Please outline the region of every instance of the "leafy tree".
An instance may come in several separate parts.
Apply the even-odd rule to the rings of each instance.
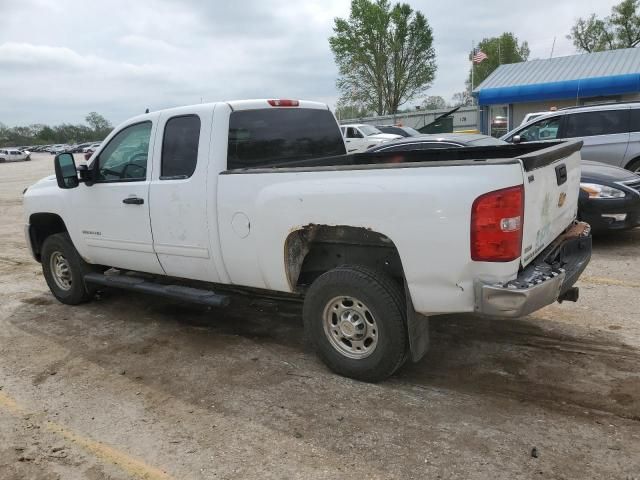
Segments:
[[[624,48],[634,48],[640,44],[640,0],[624,0],[612,8],[611,16],[600,18],[593,14],[586,18],[578,18],[572,28],[571,33],[567,38],[573,40],[574,46],[579,50],[587,53]]]
[[[42,144],[65,143],[70,144],[97,140],[102,139],[110,132],[112,128],[111,123],[102,116],[93,111],[85,118],[89,126],[85,125],[63,124],[52,126],[41,124],[34,124],[26,126],[20,126],[8,127],[0,122],[0,146],[44,145]]]
[[[113,128],[112,124],[105,118],[101,115],[96,112],[90,112],[85,118],[85,119],[89,126],[93,131],[97,138],[102,138],[106,136]]]
[[[473,106],[473,98],[468,89],[464,91],[455,93],[452,97],[452,102],[453,106]]]
[[[334,22],[334,36],[329,38],[329,43],[339,70],[337,85],[345,104],[362,104],[374,111],[379,115],[396,112],[400,106],[423,92],[430,86],[436,72],[435,53],[433,46],[433,34],[426,18],[421,12],[415,11],[407,4],[398,3],[392,6],[388,0],[352,0],[349,19],[336,18]]]
[[[349,119],[362,118],[372,116],[372,111],[364,106],[363,105],[349,104],[345,104],[338,102],[335,114],[338,119]]]
[[[447,107],[447,103],[443,97],[439,96],[428,96],[423,101],[421,105],[422,109],[430,110],[434,110],[443,109]]]
[[[519,43],[518,39],[512,32],[505,32],[500,37],[484,38],[477,47],[489,57],[479,64],[473,64],[473,85],[471,85],[472,78],[471,69],[469,74],[467,84],[472,86],[471,90],[476,87],[490,75],[499,65],[504,64],[519,63],[527,60],[530,54],[530,50],[526,41]]]

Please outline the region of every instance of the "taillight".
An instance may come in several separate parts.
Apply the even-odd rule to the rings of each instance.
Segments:
[[[479,197],[473,203],[471,215],[471,258],[475,261],[498,262],[506,262],[514,260],[521,256],[522,238],[522,224],[524,213],[524,189],[522,185],[490,192]]]
[[[268,100],[268,102],[271,106],[278,107],[298,107],[299,105],[299,101],[297,100],[281,99],[271,99],[273,100]]]

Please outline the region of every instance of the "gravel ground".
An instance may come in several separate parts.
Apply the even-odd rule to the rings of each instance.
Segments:
[[[554,305],[518,321],[481,319],[470,316],[449,316],[432,319],[432,350],[420,363],[405,366],[393,379],[373,386],[332,375],[304,346],[299,303],[234,295],[232,309],[214,310],[123,292],[107,292],[89,304],[71,308],[57,302],[48,291],[38,264],[29,257],[23,238],[21,195],[23,188],[53,171],[51,155],[35,154],[32,162],[0,164],[0,446],[0,479],[155,479],[456,478],[577,478],[640,479],[640,230],[595,239],[593,260],[581,280],[581,302]]]

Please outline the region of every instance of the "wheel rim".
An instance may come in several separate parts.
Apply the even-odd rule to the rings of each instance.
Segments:
[[[72,285],[72,278],[70,266],[67,260],[62,253],[55,251],[50,258],[50,268],[54,281],[59,288],[66,291],[71,289]]]
[[[323,325],[325,335],[334,349],[348,358],[357,359],[365,358],[372,354],[377,345],[379,332],[375,318],[364,302],[352,296],[340,296],[332,299],[328,302],[323,312]]]

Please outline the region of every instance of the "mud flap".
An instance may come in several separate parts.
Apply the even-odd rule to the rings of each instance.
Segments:
[[[407,312],[407,331],[409,342],[411,361],[415,363],[422,359],[428,350],[429,346],[429,318],[416,312],[413,306],[406,280],[404,287],[405,291]]]

